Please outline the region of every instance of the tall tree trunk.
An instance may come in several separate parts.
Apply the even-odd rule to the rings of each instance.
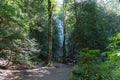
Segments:
[[[75,15],[75,19],[76,21],[75,26],[77,26],[78,22],[78,20],[77,17],[78,19],[77,12],[78,14],[77,9],[77,5],[75,0],[74,1],[74,7]]]
[[[63,2],[63,21],[64,33],[63,48],[63,63],[66,64],[67,63],[66,56],[66,30],[65,17],[66,13],[65,12],[65,2]]]
[[[52,11],[51,2],[52,1],[48,0],[48,61],[47,62],[48,66],[51,66],[51,62],[52,54]]]

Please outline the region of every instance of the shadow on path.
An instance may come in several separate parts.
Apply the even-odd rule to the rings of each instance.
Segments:
[[[59,64],[57,68],[47,67],[39,67],[35,69],[27,70],[0,70],[1,71],[0,76],[0,80],[69,80],[70,75],[72,66],[65,65],[61,64]]]

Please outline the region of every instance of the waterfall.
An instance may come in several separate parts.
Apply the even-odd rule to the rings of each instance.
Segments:
[[[57,25],[58,29],[58,34],[60,45],[61,48],[63,45],[64,33],[63,29],[62,22],[61,20],[58,20],[58,27]]]
[[[57,21],[57,25],[58,37],[59,47],[57,49],[55,55],[56,53],[56,57],[62,57],[63,53],[62,49],[63,45],[64,34],[63,25],[62,27],[63,23],[62,21],[58,19]]]

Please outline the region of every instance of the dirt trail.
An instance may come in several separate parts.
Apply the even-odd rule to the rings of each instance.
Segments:
[[[56,68],[44,67],[40,67],[40,66],[35,69],[27,70],[0,70],[0,80],[69,80],[70,75],[72,67],[72,66],[60,64],[55,64],[58,66]]]

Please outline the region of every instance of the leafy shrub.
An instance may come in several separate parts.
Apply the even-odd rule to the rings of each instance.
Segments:
[[[32,60],[36,59],[40,51],[40,49],[38,49],[38,46],[36,42],[35,43],[35,39],[30,39],[32,40],[27,39],[27,40],[23,42],[23,41],[18,40],[15,42],[19,43],[15,45],[16,49],[16,50],[13,55],[14,55],[13,58],[13,63],[18,64],[22,64],[28,66],[32,66],[34,61]]]
[[[90,50],[86,49],[84,50],[82,51],[84,52],[80,52],[80,59],[78,65],[76,65],[73,69],[72,74],[70,80],[112,80],[112,78],[110,74],[111,74],[111,71],[109,63],[107,66],[107,64],[103,64],[102,62],[100,63],[98,55],[100,52],[100,50]]]

